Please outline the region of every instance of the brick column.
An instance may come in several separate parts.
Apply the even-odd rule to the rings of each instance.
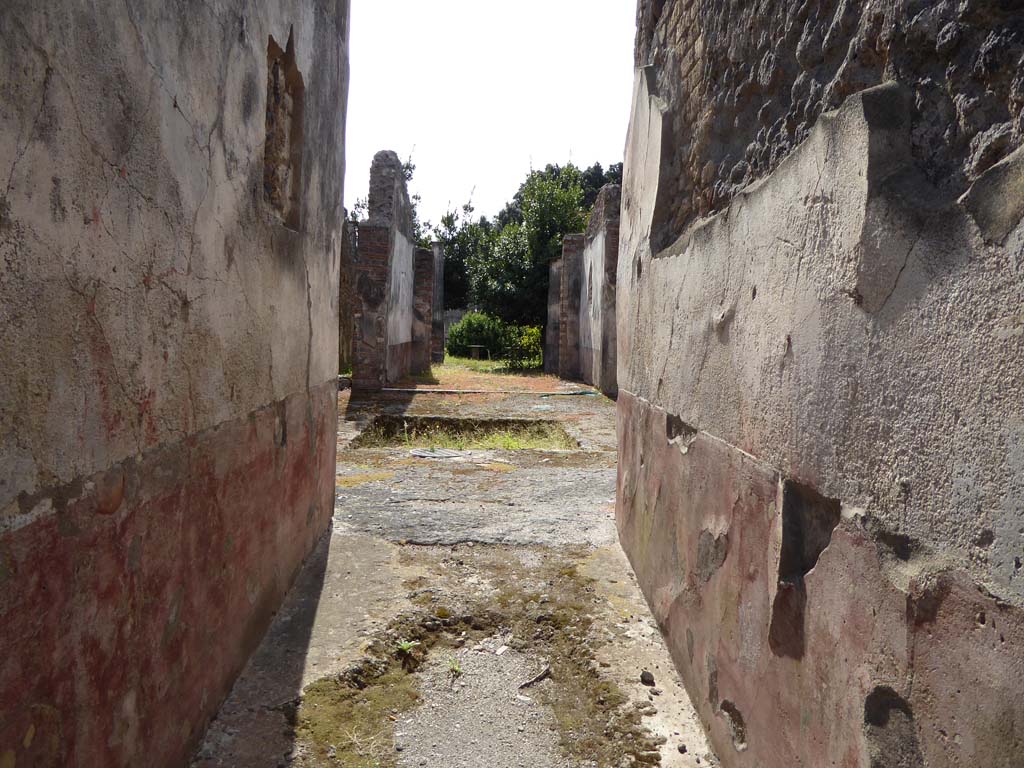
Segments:
[[[353,267],[355,291],[353,350],[353,390],[380,390],[386,382],[387,301],[390,249],[390,226],[373,225],[365,222],[357,226],[357,245]]]

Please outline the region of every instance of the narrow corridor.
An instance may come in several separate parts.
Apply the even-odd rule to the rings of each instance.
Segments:
[[[616,541],[614,507],[616,465],[614,403],[593,390],[545,376],[500,375],[437,365],[433,375],[366,399],[341,392],[335,512],[332,529],[308,561],[271,628],[209,730],[192,766],[484,766],[705,766],[714,763],[693,710],[627,562]]]

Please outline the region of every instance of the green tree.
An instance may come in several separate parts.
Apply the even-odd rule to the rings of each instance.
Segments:
[[[493,249],[476,251],[467,262],[471,300],[484,311],[515,325],[545,325],[547,318],[547,295],[550,263],[561,256],[563,235],[584,231],[587,214],[583,207],[582,177],[579,169],[570,164],[565,166],[550,165],[539,171],[531,171],[512,200],[496,218],[495,223],[500,229],[493,241]]]
[[[420,247],[430,248],[433,228],[429,221],[421,221],[419,216],[418,207],[422,200],[420,194],[411,194],[410,199],[414,243]],[[411,153],[409,157],[403,164],[402,169],[407,186],[411,184],[416,168]]]
[[[480,254],[489,253],[492,247],[495,233],[492,224],[483,216],[474,222],[473,217],[474,207],[468,202],[459,210],[451,210],[442,217],[440,224],[434,228],[434,237],[444,246],[445,260],[445,287],[444,291],[445,305],[447,309],[467,308],[471,303],[470,293],[469,262]]]

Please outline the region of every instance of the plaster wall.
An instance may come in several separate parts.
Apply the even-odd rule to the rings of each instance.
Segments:
[[[0,6],[0,162],[6,181],[0,200],[0,360],[0,648],[0,761],[20,765],[180,765],[254,646],[302,559],[328,523],[332,508],[339,279],[348,35],[348,2],[208,3],[13,2]],[[288,182],[287,210],[277,210],[265,187],[271,135],[287,137],[277,178]],[[294,121],[270,128],[271,98],[282,99]],[[287,68],[274,87],[273,57]]]
[[[432,333],[434,312],[435,276],[437,269],[435,258],[438,252],[434,249],[417,248],[414,257],[414,298],[412,312],[412,346],[410,370],[414,373],[421,373],[430,370],[432,354]]]
[[[433,276],[431,318],[431,348],[430,353],[432,362],[443,363],[445,358],[444,289],[444,279],[445,257],[443,244],[436,242],[432,244],[434,272]]]
[[[581,302],[583,285],[582,256],[584,245],[584,236],[579,233],[564,236],[559,283],[560,295],[559,314],[560,318],[558,326],[559,333],[558,374],[563,379],[576,380],[580,379],[580,330]]]
[[[583,381],[595,386],[607,395],[614,397],[617,391],[616,334],[615,308],[620,190],[619,185],[606,185],[600,192],[591,215],[582,255],[579,312],[579,338],[580,376]]]
[[[544,361],[544,372],[557,375],[559,370],[560,319],[561,311],[561,281],[562,263],[560,259],[551,263],[549,270],[548,320],[545,332]]]
[[[410,370],[413,335],[414,271],[414,244],[404,233],[395,232],[393,242],[389,275],[387,325],[387,373],[389,382],[397,381]]]
[[[1014,765],[1022,750],[1024,659],[1021,642],[1024,544],[1023,405],[1019,396],[1024,344],[1024,154],[1012,153],[954,193],[930,179],[915,148],[916,101],[910,88],[892,82],[857,93],[818,118],[802,143],[765,178],[738,191],[719,214],[693,221],[672,244],[651,248],[665,188],[666,127],[674,112],[654,67],[638,70],[626,153],[617,301],[620,466],[617,514],[622,541],[724,766]],[[795,574],[786,565],[832,508],[838,510],[819,551]],[[800,532],[804,509],[818,509]]]

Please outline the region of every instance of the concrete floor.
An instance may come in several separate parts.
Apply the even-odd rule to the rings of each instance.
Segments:
[[[503,391],[459,396],[427,391],[389,392],[361,401],[341,392],[336,505],[332,529],[308,561],[258,651],[249,662],[210,728],[192,763],[196,768],[346,765],[417,766],[629,766],[642,763],[693,768],[714,764],[693,710],[617,540],[614,523],[615,472],[615,407],[608,399],[555,379],[531,380],[511,394],[509,377],[474,379],[475,387]],[[394,632],[396,617],[427,615],[441,604],[500,617],[472,636],[449,637],[449,664],[460,664],[465,676],[444,686],[443,654],[433,651],[415,675],[419,701],[414,709],[383,718],[374,753],[350,763],[311,741],[301,725],[304,688],[317,681],[343,674]],[[416,459],[407,448],[351,449],[348,443],[379,413],[557,420],[581,446],[579,451],[464,451],[448,459]],[[580,681],[555,674],[522,691],[514,683],[530,670],[562,669],[552,657],[559,635],[524,634],[521,627],[544,624],[546,606],[570,605],[558,594],[559,574],[570,574],[583,600],[570,603],[579,614],[565,630],[586,657],[587,685],[622,692],[622,703],[587,709],[589,720],[608,718],[608,723],[584,723],[574,732],[564,693]],[[614,743],[617,726],[629,714],[640,727],[630,738],[652,745],[643,755]],[[654,673],[655,687],[639,682],[643,670]],[[508,602],[510,583],[525,598]]]

